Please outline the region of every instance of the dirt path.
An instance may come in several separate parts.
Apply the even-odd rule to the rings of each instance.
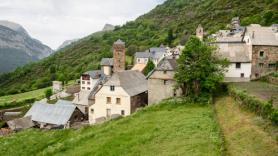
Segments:
[[[233,99],[227,96],[225,97],[217,98],[216,101],[215,107],[217,114],[218,119],[224,135],[225,140],[225,144],[227,151],[227,155],[238,156],[274,156],[278,155],[278,145],[276,140],[275,140],[275,136],[271,136],[270,133],[265,131],[263,127],[261,127],[258,123],[263,122],[263,119],[249,112],[240,109]],[[278,131],[278,127],[272,127],[271,130]],[[278,138],[277,134],[276,138]]]

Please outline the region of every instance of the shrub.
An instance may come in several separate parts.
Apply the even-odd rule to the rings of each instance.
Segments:
[[[48,89],[46,90],[45,91],[45,97],[49,100],[52,95],[53,94],[52,89]]]
[[[265,118],[270,119],[273,123],[278,124],[278,110],[273,107],[272,100],[266,102],[258,99],[253,96],[248,95],[248,94],[246,91],[237,89],[231,86],[229,86],[228,89],[229,93],[235,100],[239,102],[240,106],[241,106],[248,109],[253,112]]]

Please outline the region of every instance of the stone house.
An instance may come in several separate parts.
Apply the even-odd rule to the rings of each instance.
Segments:
[[[147,104],[147,82],[144,75],[137,71],[133,71],[125,71],[115,72],[112,76],[98,91],[94,96],[95,102],[94,104],[90,106],[89,113],[89,120],[90,124],[94,124],[109,119],[113,116],[127,116],[135,112],[137,108],[143,106]]]
[[[63,85],[61,81],[54,81],[53,80],[52,85],[53,83],[52,90],[54,94],[62,91],[63,89]]]
[[[134,60],[135,64],[134,62],[135,66],[137,64],[147,64],[147,63],[149,59],[152,60],[156,67],[160,61],[167,55],[167,49],[163,47],[153,47],[149,49],[144,52],[137,52],[136,51]]]
[[[227,72],[225,74],[225,81],[232,82],[249,81],[253,79],[256,79],[269,73],[277,70],[278,54],[278,31],[275,25],[268,27],[263,27],[257,24],[251,24],[250,26],[244,27],[240,26],[239,18],[233,18],[230,30],[221,30],[216,34],[214,35],[216,40],[213,44],[215,44],[218,48],[218,54],[223,56],[229,60],[230,60],[231,65],[227,68]]]
[[[175,96],[180,96],[182,93],[180,89],[175,89],[175,83],[176,85],[174,78],[175,70],[177,66],[176,59],[170,58],[164,58],[153,71],[149,73],[147,77],[148,83],[148,104],[150,105],[158,102],[164,99],[166,99]]]
[[[113,116],[125,116],[129,115],[135,111],[139,107],[143,106],[147,104],[147,82],[144,75],[140,72],[135,70],[125,70],[125,65],[123,61],[125,57],[125,43],[119,40],[113,44],[113,59],[106,59],[102,61],[101,65],[103,66],[102,69],[106,68],[108,69],[103,71],[107,78],[104,83],[100,85],[96,92],[90,94],[89,99],[94,99],[94,102],[90,105],[89,110],[89,120],[90,124],[93,124],[113,118]],[[111,60],[113,60],[113,72],[112,69],[112,65]]]
[[[243,39],[249,47],[250,52],[251,50],[252,56],[252,70],[251,79],[255,79],[270,73],[270,72],[277,71],[278,65],[278,28],[274,25],[273,25],[269,27],[263,27],[257,24],[253,24],[251,25],[246,27],[246,31]]]

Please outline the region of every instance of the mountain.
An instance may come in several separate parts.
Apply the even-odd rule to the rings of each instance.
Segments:
[[[101,31],[96,31],[98,32],[92,33],[92,34],[88,36],[83,38],[83,40],[86,39],[88,39],[93,36],[99,36],[106,32],[113,31],[115,28],[116,27],[110,24],[105,24],[105,25]],[[67,40],[63,42],[61,46],[58,46],[60,47],[56,50],[61,50],[61,49],[66,47],[72,44],[73,43],[74,43],[80,40],[81,39],[74,39],[72,40]]]
[[[241,18],[242,25],[248,25],[252,23],[257,23],[263,25],[270,25],[274,23],[278,23],[278,1],[276,0],[214,0],[168,0],[158,6],[148,13],[141,16],[134,21],[128,22],[122,26],[116,26],[114,31],[105,32],[100,35],[93,35],[80,40],[78,42],[60,50],[51,56],[36,63],[29,64],[11,73],[0,75],[0,87],[6,93],[12,93],[40,88],[50,85],[51,81],[63,77],[70,79],[75,79],[79,78],[81,73],[87,70],[91,70],[100,68],[99,63],[102,57],[112,57],[112,52],[111,50],[113,42],[120,38],[126,42],[127,53],[131,54],[135,51],[140,51],[152,46],[158,46],[162,43],[166,44],[168,41],[168,34],[171,33],[174,39],[171,41],[173,45],[184,44],[189,36],[194,34],[198,25],[202,24],[208,34],[212,33],[220,29],[224,29],[233,17],[238,16]]]
[[[23,65],[27,63],[41,59],[48,56],[52,53],[51,49],[45,45],[44,45],[39,41],[30,37],[26,30],[21,26],[18,24],[12,22],[6,21],[0,21],[0,72],[6,72],[14,70],[17,67]]]

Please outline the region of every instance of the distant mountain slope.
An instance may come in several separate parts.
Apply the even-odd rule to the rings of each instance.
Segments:
[[[15,23],[14,23],[7,21],[0,21],[0,72],[5,72],[13,70],[17,67],[23,65],[32,61],[35,61],[43,58],[49,56],[52,52],[52,50],[48,47],[44,45],[39,41],[30,37],[26,30],[21,26]]]
[[[20,91],[24,88],[31,89],[35,89],[39,87],[45,86],[45,84],[51,84],[50,81],[63,76],[69,79],[79,78],[80,74],[85,71],[99,68],[99,62],[102,57],[108,57],[112,56],[111,47],[114,41],[120,38],[126,42],[127,53],[131,54],[135,51],[140,51],[152,46],[158,46],[162,43],[166,44],[168,32],[173,32],[174,39],[173,44],[184,44],[190,34],[194,34],[197,26],[201,23],[208,33],[214,32],[219,29],[224,29],[230,21],[232,17],[239,16],[243,25],[247,25],[251,23],[258,23],[264,25],[269,25],[273,23],[278,23],[278,0],[217,0],[168,0],[163,4],[158,6],[148,13],[131,22],[129,22],[122,27],[116,26],[114,31],[102,33],[101,35],[93,35],[81,40],[74,44],[62,49],[53,55],[35,64],[25,66],[15,72],[0,76],[0,88],[4,88],[5,91],[12,90]],[[50,68],[56,69],[54,73],[50,72]]]

